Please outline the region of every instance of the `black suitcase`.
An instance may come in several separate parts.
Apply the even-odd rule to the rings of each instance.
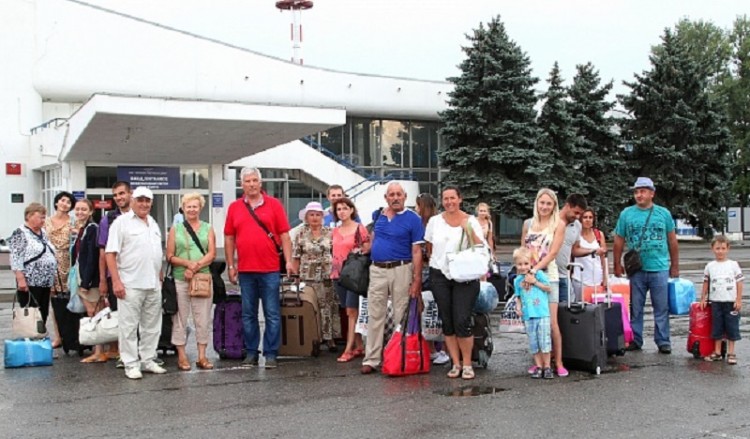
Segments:
[[[625,344],[624,327],[622,319],[622,303],[611,302],[611,290],[607,287],[605,302],[601,303],[604,308],[605,329],[607,340],[607,354],[610,356],[621,356],[625,355]],[[608,276],[608,272],[605,267],[604,277]],[[608,267],[608,260],[605,266]],[[582,280],[584,278],[582,273]]]
[[[51,298],[51,304],[54,314],[62,344],[63,351],[67,354],[71,351],[77,352],[79,356],[84,356],[84,349],[90,349],[90,346],[81,346],[79,342],[79,334],[80,320],[84,315],[70,312],[67,308],[70,297],[69,293],[59,293]]]
[[[483,313],[473,313],[472,318],[472,333],[474,340],[472,352],[472,361],[476,362],[478,366],[486,369],[490,358],[493,352],[494,348],[489,314]]]
[[[157,352],[161,351],[163,355],[169,355],[169,353],[176,354],[176,348],[171,342],[173,323],[172,319],[172,315],[163,314],[162,319],[162,328],[157,347]]]
[[[561,303],[558,309],[558,322],[562,338],[562,353],[564,366],[570,369],[588,371],[598,375],[607,365],[607,340],[605,326],[605,304],[591,304],[580,302],[573,304],[569,303]],[[580,264],[571,264],[570,266],[580,266]]]

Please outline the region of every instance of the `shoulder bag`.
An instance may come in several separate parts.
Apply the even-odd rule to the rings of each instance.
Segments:
[[[340,274],[339,283],[347,289],[354,292],[363,297],[367,297],[367,292],[369,285],[369,267],[371,263],[370,256],[366,254],[361,254],[362,243],[362,239],[361,235],[363,226],[359,225],[355,233],[355,240],[356,248],[360,251],[354,251],[350,252],[343,264]]]
[[[646,229],[649,223],[654,208],[653,205],[649,212],[647,219],[642,228],[639,240],[637,246],[624,254],[623,259],[623,263],[624,269],[628,277],[632,277],[634,274],[642,269],[642,261],[640,255],[640,249],[642,244]]]
[[[167,315],[172,315],[177,314],[178,310],[177,295],[175,281],[173,275],[173,266],[168,262],[166,273],[162,285],[162,305],[163,313]]]
[[[212,280],[212,275],[209,273],[194,273],[192,279],[190,280],[189,293],[190,297],[203,298],[207,298],[211,297],[213,291]],[[192,239],[203,255],[205,256],[206,252],[202,247],[198,238],[194,231],[187,221],[183,221],[183,227],[185,231],[186,244],[189,250],[189,242],[188,236]]]
[[[260,220],[252,207],[247,203],[243,202],[251,216],[256,222],[265,232],[276,248],[279,256],[280,266],[280,273],[287,273],[286,264],[286,260],[281,245],[276,240],[273,233],[269,230],[267,226]]]
[[[488,273],[490,261],[488,248],[482,243],[476,245],[472,244],[474,234],[471,225],[467,223],[467,225],[462,227],[462,234],[455,253],[450,253],[446,255],[448,263],[449,278],[459,282],[467,282],[477,280]],[[464,239],[465,235],[467,239],[468,248],[461,250]]]
[[[13,300],[12,311],[12,337],[15,339],[21,338],[38,339],[46,337],[47,333],[37,301],[30,290],[22,293],[28,294],[29,298],[26,306],[20,306],[20,298],[18,299],[19,307],[17,310],[15,306],[18,293],[23,291],[17,290]],[[47,249],[47,244],[42,239],[43,250],[35,256],[24,262],[24,267],[26,267],[43,256]]]
[[[80,319],[79,334],[79,342],[81,345],[92,346],[109,343],[116,342],[119,336],[119,328],[118,311],[112,311],[109,307],[105,307],[92,317],[84,317]],[[105,304],[103,299],[97,303],[97,309]]]

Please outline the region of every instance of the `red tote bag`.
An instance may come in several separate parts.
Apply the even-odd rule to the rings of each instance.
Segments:
[[[421,317],[417,307],[417,300],[412,298],[401,325],[393,335],[384,350],[382,372],[389,376],[402,376],[425,373],[429,373],[431,365],[428,344],[421,331]]]

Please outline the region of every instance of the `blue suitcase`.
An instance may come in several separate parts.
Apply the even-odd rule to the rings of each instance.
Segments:
[[[27,339],[5,340],[4,349],[4,360],[5,368],[15,368],[29,366],[51,366],[53,363],[53,350],[49,337],[42,339]]]

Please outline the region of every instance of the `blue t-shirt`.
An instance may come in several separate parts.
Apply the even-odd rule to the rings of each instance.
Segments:
[[[327,227],[334,228],[338,226],[338,221],[335,220],[333,214],[330,210],[330,208],[325,212],[327,212],[324,217],[323,221],[323,225]],[[352,219],[357,223],[361,223],[361,221],[358,215],[354,215],[356,216]]]
[[[424,240],[424,228],[421,218],[413,211],[409,209],[405,209],[389,220],[385,214],[379,216],[374,226],[374,238],[371,250],[371,258],[373,262],[402,261],[408,261],[412,260],[412,246],[415,244],[421,244]]]
[[[670,259],[668,243],[668,233],[675,231],[675,222],[668,210],[662,206],[653,205],[654,210],[646,228],[645,233],[640,249],[640,253],[643,266],[642,270],[648,272],[664,271],[670,269]],[[623,210],[619,217],[615,230],[616,234],[625,239],[628,249],[637,248],[643,227],[649,214],[650,209],[642,209],[634,205]]]
[[[526,321],[532,318],[550,317],[548,294],[536,285],[532,285],[530,289],[526,290],[521,287],[521,283],[525,277],[518,275],[514,281],[514,290],[516,295],[521,299],[523,315],[523,320]],[[535,273],[537,281],[545,285],[550,285],[547,275],[541,269]]]

